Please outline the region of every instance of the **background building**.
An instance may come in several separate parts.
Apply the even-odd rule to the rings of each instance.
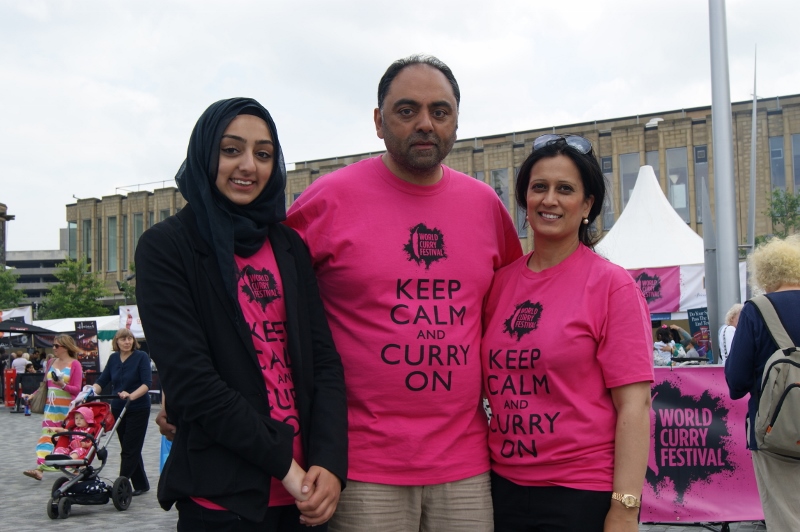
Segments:
[[[67,205],[68,239],[68,254],[71,259],[82,257],[86,259],[91,271],[98,274],[104,279],[107,289],[122,300],[117,281],[123,281],[131,274],[129,270],[139,238],[146,229],[180,210],[186,203],[176,187],[167,187],[151,191],[128,192],[126,196],[118,194],[96,198],[79,199],[76,203]]]
[[[24,251],[7,251],[7,265],[15,268],[15,272],[20,276],[17,282],[16,288],[23,291],[25,295],[20,305],[33,305],[35,320],[37,307],[41,303],[47,292],[53,285],[60,282],[55,276],[58,265],[67,259],[66,236],[66,230],[62,228],[62,249],[58,250]]]
[[[702,235],[703,228],[700,188],[701,178],[708,178],[710,202],[714,209],[714,157],[712,145],[711,106],[566,125],[458,140],[445,162],[448,166],[488,183],[504,202],[516,224],[519,237],[525,250],[531,250],[532,237],[525,224],[525,211],[517,207],[513,199],[516,171],[530,152],[534,138],[547,133],[573,133],[590,139],[610,186],[602,213],[595,224],[601,232],[609,230],[625,208],[641,165],[652,165],[663,191],[675,210],[692,229]],[[186,203],[175,187],[148,191],[86,199],[67,206],[70,257],[87,257],[93,270],[104,275],[108,289],[119,294],[115,282],[126,278],[138,238],[145,229],[179,210]],[[757,119],[757,158],[756,235],[772,234],[773,229],[770,217],[766,213],[773,189],[780,189],[794,193],[800,192],[800,94],[759,100]],[[735,181],[737,208],[737,229],[740,244],[745,240],[749,189],[752,101],[732,103]],[[286,192],[288,207],[311,182],[328,173],[379,153],[365,153],[353,155],[299,162],[288,173]],[[652,227],[653,238],[657,240],[659,227]]]
[[[608,231],[624,209],[633,187],[641,165],[652,165],[664,193],[677,212],[692,229],[702,235],[700,177],[708,178],[711,204],[714,209],[714,175],[711,111],[710,107],[684,109],[467,139],[459,139],[444,164],[486,182],[495,189],[510,211],[525,251],[531,250],[532,238],[525,226],[525,211],[517,207],[513,199],[516,171],[530,152],[534,138],[547,133],[575,133],[590,139],[610,185],[609,194],[597,223],[600,231]],[[756,235],[772,234],[771,220],[765,213],[772,190],[778,188],[795,193],[800,192],[800,94],[759,100],[758,105]],[[745,239],[749,188],[750,149],[752,102],[732,103],[735,177],[740,244]],[[376,155],[371,153],[296,163],[289,175],[286,200],[290,203],[315,179],[353,162]],[[656,239],[658,228],[651,228]]]

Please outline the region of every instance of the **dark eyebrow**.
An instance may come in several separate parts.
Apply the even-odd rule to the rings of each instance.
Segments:
[[[410,105],[418,108],[421,104],[415,100],[406,98],[405,99],[401,99],[394,103],[393,107],[396,108],[405,105]],[[428,106],[436,108],[439,107],[443,107],[452,110],[452,106],[451,103],[445,100],[437,101],[433,102]]]
[[[431,107],[442,107],[453,110],[452,109],[452,107],[451,103],[445,100],[440,101],[432,102]]]
[[[228,138],[244,143],[248,142],[244,138],[234,135],[228,134],[224,134],[223,133],[222,138]],[[263,144],[267,144],[274,145],[273,141],[272,141],[268,139],[263,140],[256,141],[257,146],[258,145]]]

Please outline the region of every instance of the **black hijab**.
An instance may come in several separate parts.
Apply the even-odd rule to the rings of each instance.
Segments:
[[[226,290],[236,303],[236,272],[234,254],[248,258],[260,249],[268,236],[270,225],[286,220],[285,195],[286,174],[284,161],[275,125],[268,111],[253,98],[232,98],[214,103],[199,118],[190,137],[186,158],[175,178],[180,192],[190,205],[196,216],[200,234],[216,256]],[[247,205],[236,205],[221,193],[216,186],[219,160],[220,141],[225,130],[233,119],[240,114],[254,115],[265,121],[271,133],[274,146],[274,165],[268,182],[258,197]]]

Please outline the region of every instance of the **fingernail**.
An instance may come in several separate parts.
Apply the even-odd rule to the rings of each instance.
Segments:
[[[303,493],[307,493],[309,491],[309,487],[307,485],[303,485],[305,486],[302,486],[301,491]]]

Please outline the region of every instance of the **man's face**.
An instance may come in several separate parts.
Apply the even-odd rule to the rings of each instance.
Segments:
[[[404,68],[393,80],[386,95],[382,109],[376,109],[374,118],[378,137],[383,139],[388,153],[394,163],[411,174],[425,174],[438,166],[451,150],[455,142],[458,119],[457,103],[451,86],[446,77],[438,70],[427,65],[418,64]]]

